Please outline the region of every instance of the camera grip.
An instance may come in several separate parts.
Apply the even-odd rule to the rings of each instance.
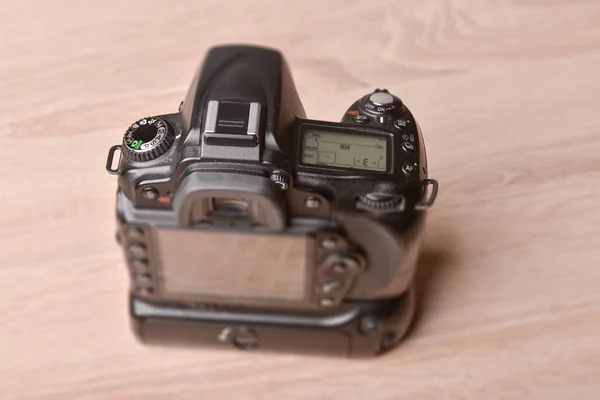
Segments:
[[[315,354],[356,358],[380,355],[395,347],[407,334],[414,316],[415,306],[415,292],[413,287],[396,298],[372,302],[354,302],[345,304],[343,309],[332,314],[320,315],[290,313],[280,314],[264,311],[218,308],[185,308],[150,304],[134,297],[130,298],[131,323],[136,336],[142,343],[167,346],[231,347],[240,350],[257,350],[271,352],[292,352],[302,354]]]

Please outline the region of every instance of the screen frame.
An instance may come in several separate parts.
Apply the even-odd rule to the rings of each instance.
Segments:
[[[154,244],[155,268],[154,273],[155,287],[160,295],[166,297],[196,299],[229,300],[235,299],[242,304],[255,302],[262,303],[284,302],[303,303],[310,301],[312,296],[313,267],[314,263],[310,255],[311,244],[309,235],[303,234],[243,231],[232,231],[212,229],[181,229],[177,227],[171,227],[155,226],[152,233]],[[178,268],[173,261],[161,253],[165,246],[161,241],[161,235],[172,232],[179,235],[209,235],[209,240],[223,240],[218,235],[225,236],[235,235],[239,237],[246,236],[244,240],[251,240],[258,237],[265,239],[272,236],[274,240],[284,237],[300,240],[303,246],[302,260],[304,265],[302,266],[303,282],[299,296],[281,297],[276,294],[263,296],[259,295],[239,294],[229,293],[225,288],[221,289],[221,293],[197,290],[189,292],[182,291],[178,293],[173,289],[168,289],[167,275],[174,273],[171,271],[167,273],[168,269]],[[192,236],[190,240],[199,239]],[[273,243],[272,247],[277,248]],[[264,279],[268,279],[267,274]]]
[[[351,126],[346,126],[338,124],[334,125],[330,125],[315,123],[302,123],[299,128],[299,133],[297,142],[296,161],[298,166],[305,170],[341,172],[350,173],[354,175],[386,175],[393,174],[394,168],[394,143],[393,135],[387,131]],[[303,162],[304,143],[305,135],[307,130],[319,130],[332,133],[363,136],[368,136],[386,139],[386,167],[384,171],[347,167],[332,166],[317,164],[308,164]]]
[[[133,294],[149,300],[168,304],[223,305],[234,307],[255,307],[274,310],[285,309],[291,309],[317,311],[322,310],[316,301],[317,292],[315,288],[318,283],[317,278],[318,263],[319,257],[315,234],[318,230],[313,227],[300,227],[296,229],[290,229],[280,232],[251,231],[246,233],[250,235],[255,234],[301,236],[306,240],[307,250],[306,256],[305,296],[303,300],[295,299],[250,298],[240,297],[235,298],[230,295],[222,295],[201,293],[186,295],[174,295],[167,292],[163,286],[161,275],[164,269],[169,267],[163,263],[163,258],[160,252],[161,245],[156,230],[165,229],[171,229],[192,232],[197,230],[226,235],[233,232],[228,229],[220,229],[215,227],[207,228],[197,228],[189,229],[167,224],[139,225],[143,232],[147,249],[145,258],[148,263],[147,268],[152,284],[152,291],[144,295],[135,290],[134,273],[135,268],[131,264],[134,257],[126,251],[126,256],[130,265],[132,275],[131,288]],[[235,229],[234,233],[241,233]]]

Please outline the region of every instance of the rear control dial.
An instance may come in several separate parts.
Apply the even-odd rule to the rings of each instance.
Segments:
[[[404,210],[404,199],[401,197],[378,193],[370,193],[363,197],[358,198],[356,206],[360,209],[373,213],[383,213],[398,212]]]
[[[173,143],[175,138],[173,130],[169,124],[163,120],[158,118],[144,118],[131,125],[125,134],[123,141],[123,152],[126,157],[133,161],[147,161],[155,159],[162,155],[170,148]]]

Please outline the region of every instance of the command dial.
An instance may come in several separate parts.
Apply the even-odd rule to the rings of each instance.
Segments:
[[[362,107],[365,111],[376,114],[389,114],[395,111],[402,109],[402,103],[399,99],[387,92],[387,90],[380,90],[378,89],[371,94],[366,96],[362,100]]]
[[[123,141],[124,155],[128,158],[134,161],[147,161],[152,160],[162,155],[170,148],[174,141],[175,137],[172,127],[166,122],[158,118],[144,118],[131,125],[125,134]]]
[[[386,213],[403,211],[404,207],[404,199],[401,197],[393,196],[380,193],[371,193],[357,199],[357,208],[373,213],[379,213],[384,214]]]

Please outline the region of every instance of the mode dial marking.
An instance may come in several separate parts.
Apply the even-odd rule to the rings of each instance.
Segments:
[[[169,124],[160,118],[143,118],[130,126],[125,135],[123,140],[124,150],[124,155],[128,158],[135,161],[148,161],[157,158],[166,152],[174,142],[174,135],[173,130]]]

